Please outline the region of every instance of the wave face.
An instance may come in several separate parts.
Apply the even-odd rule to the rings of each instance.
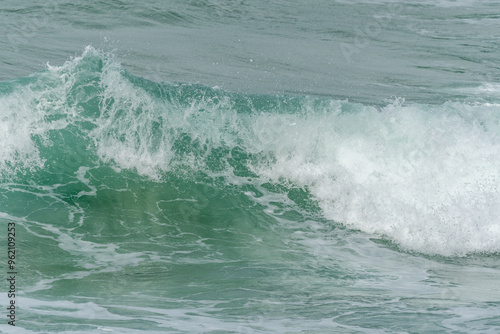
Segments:
[[[156,83],[128,74],[111,55],[87,47],[83,54],[60,66],[50,66],[45,70],[28,77],[0,83],[0,128],[3,138],[0,143],[0,172],[3,179],[3,218],[26,217],[19,213],[21,205],[17,195],[24,190],[17,184],[34,184],[38,198],[73,207],[68,212],[70,223],[81,224],[87,215],[79,199],[94,198],[96,202],[105,201],[106,189],[119,189],[132,182],[139,188],[151,183],[162,192],[184,185],[209,185],[216,194],[235,192],[259,202],[259,189],[265,188],[293,204],[301,214],[318,213],[325,219],[340,225],[387,239],[404,250],[448,256],[462,256],[472,253],[492,253],[500,251],[500,105],[489,103],[469,103],[449,102],[439,105],[407,104],[397,99],[382,108],[328,98],[236,94],[195,84]]]

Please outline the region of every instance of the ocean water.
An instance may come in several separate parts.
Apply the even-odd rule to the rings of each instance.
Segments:
[[[497,1],[452,0],[424,1],[231,1],[219,0],[179,1],[76,1],[52,0],[44,3],[4,0],[0,5],[0,238],[3,251],[0,331],[4,333],[498,333],[500,327],[500,5]],[[15,263],[8,266],[8,246],[15,244]],[[15,323],[9,318],[11,302],[15,302]],[[15,241],[9,239],[8,228],[15,226]]]

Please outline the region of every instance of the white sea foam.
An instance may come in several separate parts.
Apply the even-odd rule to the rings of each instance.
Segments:
[[[271,317],[263,313],[252,316],[240,317],[219,317],[213,315],[221,310],[220,301],[192,301],[190,306],[179,308],[159,308],[123,305],[100,305],[92,301],[77,302],[62,300],[49,301],[25,297],[19,297],[19,302],[23,305],[24,315],[36,315],[36,320],[31,321],[31,324],[48,327],[53,326],[46,320],[50,316],[56,316],[60,319],[67,319],[72,322],[78,319],[87,321],[85,330],[71,329],[66,330],[65,333],[101,333],[105,332],[118,333],[137,333],[138,329],[128,330],[129,323],[136,323],[138,318],[149,327],[148,333],[162,333],[174,330],[180,333],[208,333],[219,332],[258,333],[283,333],[299,325],[312,331],[335,327],[346,329],[361,329],[361,333],[367,331],[354,326],[343,325],[335,322],[335,318],[326,319],[321,322],[314,320]],[[4,329],[14,333],[33,333],[20,325],[10,330],[6,325],[0,325],[0,330]],[[179,300],[167,300],[163,302],[173,303]],[[15,331],[17,327],[20,331]]]
[[[500,225],[498,219],[500,215],[500,144],[496,130],[498,107],[476,106],[449,103],[435,107],[390,105],[381,111],[367,107],[357,112],[340,115],[332,114],[325,116],[314,115],[295,119],[296,125],[292,131],[284,125],[276,129],[277,122],[272,122],[276,137],[268,143],[275,157],[275,161],[253,167],[257,173],[276,181],[284,178],[309,189],[318,202],[327,217],[355,229],[386,236],[408,249],[426,253],[446,255],[462,255],[472,252],[500,251]]]
[[[43,166],[44,162],[39,156],[39,152],[33,139],[35,135],[43,133],[41,126],[45,125],[41,120],[44,116],[42,109],[34,110],[31,101],[37,98],[37,94],[29,89],[24,90],[7,96],[0,97],[0,136],[0,168],[2,172],[8,171],[7,166],[11,166],[19,169],[30,169]]]

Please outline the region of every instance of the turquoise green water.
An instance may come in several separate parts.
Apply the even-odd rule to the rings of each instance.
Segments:
[[[16,298],[8,297],[9,286],[4,282],[0,296],[4,317],[0,331],[7,333],[388,333],[495,333],[500,327],[499,309],[500,193],[498,55],[497,18],[494,3],[454,2],[392,4],[384,1],[364,3],[319,2],[313,7],[294,2],[148,2],[138,6],[128,2],[90,3],[55,2],[38,7],[22,2],[6,2],[0,6],[3,19],[0,58],[0,219],[5,256],[4,277],[9,278],[7,263],[8,222],[16,223]],[[16,327],[9,325],[6,308],[13,299],[16,304]]]

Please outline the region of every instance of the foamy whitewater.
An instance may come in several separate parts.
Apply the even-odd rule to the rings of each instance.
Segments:
[[[319,3],[310,8],[300,2],[240,4],[213,1],[194,4],[149,2],[139,9],[133,3],[97,4],[54,2],[37,9],[27,2],[5,4],[0,14],[12,27],[4,31],[0,88],[0,221],[5,230],[0,236],[7,248],[7,224],[16,224],[16,298],[9,297],[5,279],[0,297],[4,311],[13,299],[17,307],[14,327],[6,311],[0,329],[4,333],[393,333],[436,332],[465,333],[496,333],[500,328],[500,263],[500,91],[498,82],[498,40],[490,35],[500,24],[493,12],[494,3],[447,2],[392,3],[383,1]],[[122,24],[118,16],[125,17],[130,24]]]

